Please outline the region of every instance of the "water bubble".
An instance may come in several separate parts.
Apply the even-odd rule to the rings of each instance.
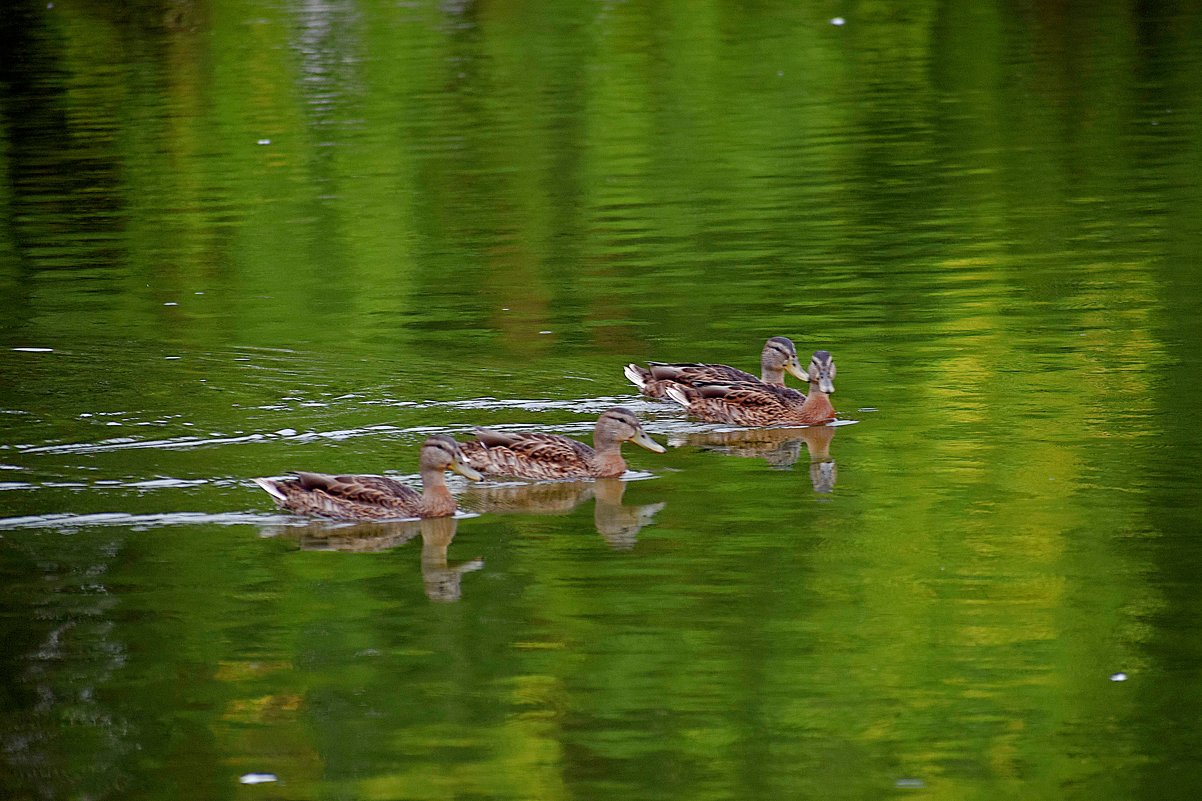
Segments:
[[[845,24],[845,19],[842,17],[835,17],[830,20],[830,24],[836,26],[841,26]]]
[[[1126,673],[1122,672],[1117,673],[1113,674],[1109,677],[1112,682],[1121,682],[1126,681],[1128,677]]]

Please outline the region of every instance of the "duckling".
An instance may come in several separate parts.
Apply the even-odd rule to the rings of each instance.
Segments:
[[[594,447],[560,435],[543,433],[511,433],[482,428],[476,430],[476,440],[464,443],[463,452],[469,464],[482,473],[492,476],[508,476],[532,479],[552,479],[594,477],[618,477],[626,471],[627,466],[620,452],[622,442],[628,441],[657,453],[664,453],[664,448],[649,437],[634,414],[621,406],[604,411],[594,427]]]
[[[837,414],[829,400],[829,394],[834,392],[835,365],[829,351],[815,351],[810,363],[807,375],[811,390],[808,396],[788,388],[756,382],[701,383],[692,387],[676,386],[667,388],[666,395],[686,408],[691,415],[706,421],[749,426],[792,425],[819,425],[835,420]]]
[[[624,369],[624,374],[644,395],[654,398],[664,398],[668,387],[680,385],[694,386],[698,383],[758,382],[778,386],[784,386],[783,373],[787,372],[803,381],[808,379],[801,367],[794,344],[788,337],[776,336],[766,340],[761,356],[761,374],[759,378],[751,374],[723,364],[648,362],[648,369],[629,363]]]
[[[364,520],[443,517],[453,515],[456,509],[456,503],[445,483],[444,471],[451,470],[473,481],[480,481],[482,476],[466,462],[459,444],[449,435],[435,435],[426,440],[420,451],[420,470],[423,489],[421,493],[389,477],[369,475],[331,475],[296,471],[296,479],[281,480],[257,477],[254,482],[271,495],[279,507],[295,512],[341,519]]]

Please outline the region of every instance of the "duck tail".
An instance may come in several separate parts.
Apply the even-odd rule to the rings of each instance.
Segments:
[[[632,363],[625,366],[623,370],[625,375],[640,391],[644,390],[651,376],[650,372]]]
[[[254,478],[253,481],[256,484],[279,502],[285,501],[286,497],[280,489],[274,480],[265,478]]]
[[[685,392],[683,388],[677,385],[673,385],[666,388],[665,395],[670,399],[687,408],[692,404]]]

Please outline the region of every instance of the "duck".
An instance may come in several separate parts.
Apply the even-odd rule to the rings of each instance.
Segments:
[[[835,420],[837,414],[828,397],[834,391],[835,364],[829,351],[819,350],[813,354],[806,374],[811,389],[808,396],[790,388],[757,382],[701,382],[691,387],[675,386],[666,388],[667,397],[685,407],[691,415],[705,421],[756,427],[780,425],[795,426],[821,425]]]
[[[468,465],[487,476],[502,476],[540,480],[580,478],[603,478],[620,476],[628,469],[620,449],[623,442],[629,441],[655,453],[663,453],[665,449],[648,435],[633,412],[623,407],[615,407],[602,412],[594,427],[594,447],[561,435],[535,432],[519,433],[480,428],[475,431],[476,439],[463,444],[462,448]]]
[[[482,480],[482,476],[466,462],[459,443],[449,435],[442,434],[429,437],[422,445],[419,459],[422,488],[420,493],[390,477],[371,475],[332,475],[294,470],[292,479],[255,478],[254,482],[273,497],[278,507],[294,512],[346,520],[368,520],[447,517],[456,513],[456,503],[445,482],[445,471],[451,470],[473,481]]]
[[[761,375],[757,377],[749,373],[724,364],[649,362],[645,368],[631,362],[624,369],[624,374],[637,387],[643,395],[654,398],[666,398],[666,390],[673,386],[693,386],[699,383],[755,382],[777,386],[784,386],[784,372],[788,373],[804,381],[808,380],[806,373],[802,370],[794,343],[789,338],[782,336],[773,336],[766,341],[761,354]]]

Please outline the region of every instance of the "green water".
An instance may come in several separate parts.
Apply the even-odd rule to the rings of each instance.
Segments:
[[[0,14],[0,781],[4,798],[25,799],[1195,799],[1202,781],[1202,482],[1202,10],[1195,4],[395,2],[391,0],[13,1]],[[279,513],[249,479],[299,469],[415,475],[418,446],[431,431],[465,435],[478,424],[589,436],[595,415],[617,402],[635,409],[667,454],[627,448],[630,481],[537,486],[451,484],[470,514],[442,523],[336,527]],[[832,351],[839,368],[834,405],[851,425],[822,432],[737,432],[690,421],[673,404],[637,399],[621,372],[628,360],[705,360],[751,369],[770,335]]]

